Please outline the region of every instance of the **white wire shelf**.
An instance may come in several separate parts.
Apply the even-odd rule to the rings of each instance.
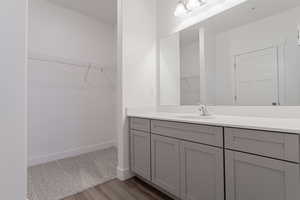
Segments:
[[[60,64],[65,65],[69,65],[74,67],[78,67],[91,69],[98,70],[102,72],[104,71],[104,67],[99,64],[91,62],[86,62],[77,60],[69,59],[61,57],[56,56],[52,56],[40,54],[30,52],[28,55],[28,59],[42,62],[48,62]]]

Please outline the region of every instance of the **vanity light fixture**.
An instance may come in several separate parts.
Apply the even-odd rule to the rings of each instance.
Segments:
[[[176,17],[182,16],[188,13],[189,12],[186,6],[186,3],[183,1],[179,1],[176,6],[176,8],[174,14]]]
[[[193,10],[205,4],[206,3],[202,0],[188,0],[186,5],[189,10]]]
[[[184,16],[207,3],[206,2],[205,0],[181,0],[177,3],[176,8],[174,14],[177,17]]]

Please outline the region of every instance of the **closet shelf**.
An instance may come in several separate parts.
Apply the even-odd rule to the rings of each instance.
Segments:
[[[29,53],[28,58],[30,60],[32,60],[44,62],[48,62],[60,64],[67,65],[84,68],[98,70],[102,72],[104,71],[104,67],[99,64],[98,64],[91,62],[76,61],[74,60],[56,56],[42,55],[43,54],[31,53],[33,52]]]
[[[103,73],[105,68],[99,64],[98,64],[91,62],[75,61],[77,60],[67,59],[62,57],[45,55],[41,54],[34,53],[30,52],[28,55],[28,59],[42,62],[54,63],[71,66],[76,67],[85,68],[86,70],[85,74],[84,75],[84,81],[86,82],[88,81],[88,77],[91,70],[91,69],[102,72]]]

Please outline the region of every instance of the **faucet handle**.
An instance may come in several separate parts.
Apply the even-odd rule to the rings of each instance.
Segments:
[[[202,115],[206,116],[209,115],[209,112],[206,104],[201,104],[199,108],[198,109],[202,114]]]
[[[199,103],[198,106],[199,104],[200,108],[206,108],[208,106],[205,104]]]

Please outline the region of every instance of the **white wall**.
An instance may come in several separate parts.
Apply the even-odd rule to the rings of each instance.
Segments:
[[[160,40],[160,72],[159,70],[160,78],[159,82],[160,86],[160,105],[180,105],[180,93],[181,95],[180,86],[180,70],[181,64],[180,53],[180,41],[179,34],[175,34],[171,36]]]
[[[300,61],[299,56],[300,50],[300,46],[297,46],[297,27],[300,23],[300,7],[298,7],[280,14],[249,24],[221,33],[217,34],[216,39],[216,95],[217,105],[229,105],[233,103],[234,84],[233,79],[233,59],[234,55],[265,48],[278,45],[279,51],[278,50],[280,69],[280,98],[282,105],[300,105],[300,80],[298,76],[300,72],[299,67]]]
[[[27,86],[26,81],[26,34],[27,12],[27,1],[12,0],[8,1],[1,1],[0,6],[0,22],[1,26],[0,49],[0,64],[1,68],[0,79],[1,80],[0,89],[1,96],[0,99],[0,108],[1,112],[0,117],[0,178],[0,193],[1,199],[14,200],[24,200],[26,196],[27,144],[26,135],[27,135],[26,116],[26,90]]]
[[[45,0],[30,0],[29,9],[29,53],[60,57],[77,61],[81,61],[101,64],[105,68],[103,73],[92,68],[85,81],[86,68],[82,68],[59,64],[29,60],[29,156],[30,164],[35,164],[95,150],[112,145],[116,140],[116,87],[115,83],[116,77],[116,40],[115,27],[109,24],[105,24],[92,18],[80,14],[72,10],[66,9]]]
[[[129,177],[129,159],[128,130],[126,120],[126,108],[130,107],[149,106],[155,106],[156,104],[157,63],[156,38],[156,0],[118,0],[118,65],[119,75],[118,79],[119,87],[118,93],[119,97],[118,108],[118,144],[119,150],[118,154],[119,158],[118,171],[118,177],[121,179],[125,179]]]

